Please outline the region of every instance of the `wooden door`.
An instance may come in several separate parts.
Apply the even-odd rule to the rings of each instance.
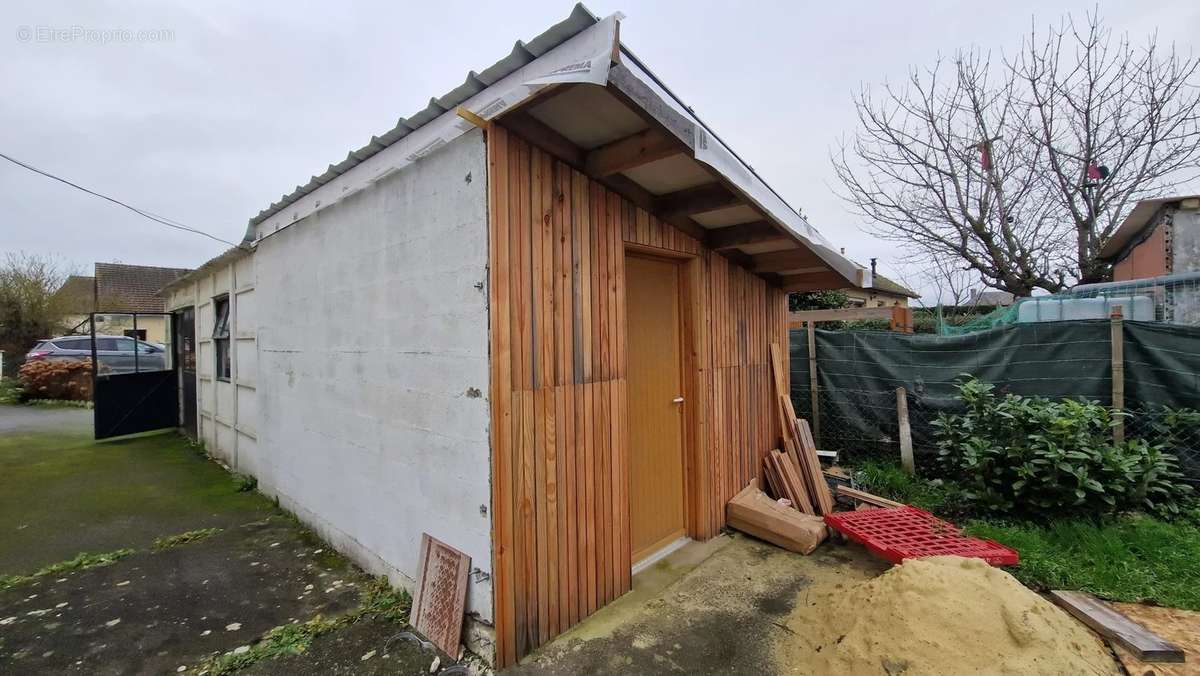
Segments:
[[[626,259],[627,356],[628,408],[630,456],[630,523],[632,560],[637,562],[686,534],[685,523],[681,354],[680,267],[677,263],[628,255]]]

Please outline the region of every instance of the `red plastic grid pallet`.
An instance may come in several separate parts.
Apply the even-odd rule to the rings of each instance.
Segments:
[[[894,508],[874,509],[829,514],[824,517],[826,524],[860,543],[877,556],[896,564],[901,563],[904,559],[943,555],[952,555],[982,559],[991,565],[1016,565],[1019,561],[1018,552],[994,541],[964,536],[959,528],[953,524],[942,520],[923,510],[910,506]]]

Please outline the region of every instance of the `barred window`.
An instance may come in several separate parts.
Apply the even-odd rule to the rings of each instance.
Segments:
[[[229,300],[228,295],[213,299],[215,319],[212,337],[215,345],[215,377],[222,380],[229,380],[231,372],[230,354],[229,347],[230,342],[229,319]]]

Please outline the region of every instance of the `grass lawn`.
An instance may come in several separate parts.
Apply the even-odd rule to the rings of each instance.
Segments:
[[[15,432],[0,434],[0,574],[26,574],[49,564],[72,559],[81,552],[102,553],[129,547],[150,547],[158,537],[202,528],[231,526],[260,518],[271,512],[272,504],[255,492],[239,492],[237,484],[224,470],[194,451],[185,439],[173,433],[161,433],[96,443],[84,432]]]
[[[871,492],[921,507],[963,525],[971,535],[993,539],[1019,551],[1022,564],[1009,570],[1025,584],[1038,590],[1053,589],[1085,590],[1107,599],[1131,602],[1144,601],[1177,608],[1200,610],[1200,511],[1194,510],[1189,516],[1170,521],[1139,514],[1127,515],[1103,520],[1067,519],[1045,524],[1006,522],[971,517],[969,505],[954,486],[910,477],[893,465],[869,462],[858,469],[857,476]]]

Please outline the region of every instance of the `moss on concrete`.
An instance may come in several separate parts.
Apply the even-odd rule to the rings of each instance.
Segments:
[[[160,433],[98,443],[83,433],[18,432],[0,436],[0,574],[19,574],[74,557],[78,552],[150,547],[162,535],[204,528],[225,527],[263,517],[271,512],[271,503],[256,493],[242,492],[224,469],[192,451],[186,439],[173,433]]]

